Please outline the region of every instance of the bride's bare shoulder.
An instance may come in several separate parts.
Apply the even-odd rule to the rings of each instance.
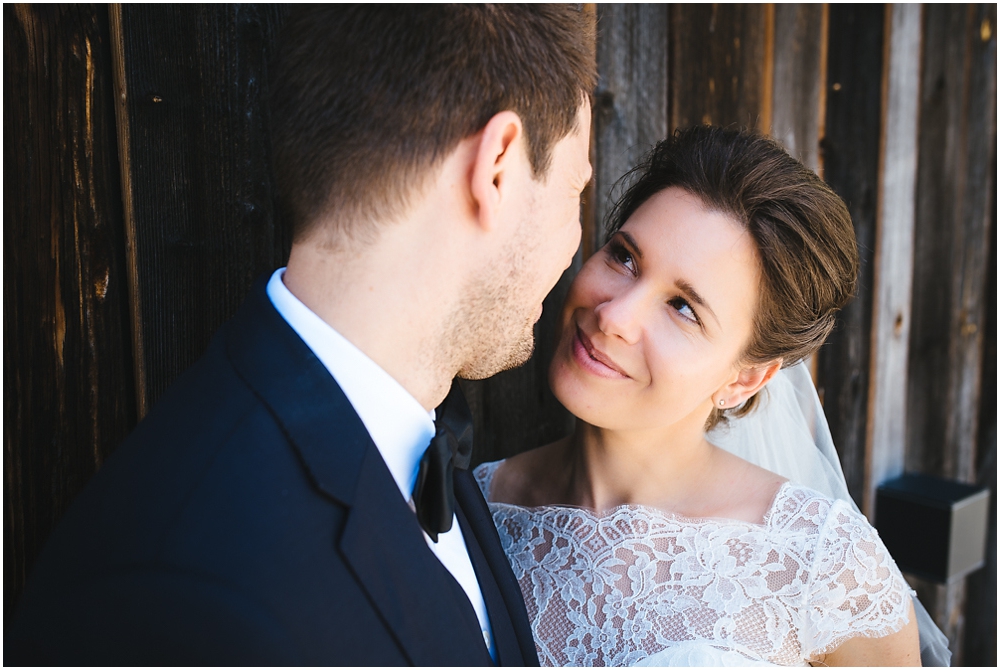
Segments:
[[[760,524],[770,509],[781,486],[789,480],[781,476],[749,462],[739,457],[717,448],[716,456],[717,462],[713,501],[717,508],[714,516],[739,519]]]
[[[490,497],[491,501],[530,507],[557,503],[558,492],[565,488],[566,482],[558,480],[566,478],[560,475],[566,471],[564,463],[568,438],[518,454],[505,460],[495,471],[491,485]]]

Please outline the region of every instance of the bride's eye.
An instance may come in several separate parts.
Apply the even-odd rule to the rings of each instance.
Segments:
[[[700,324],[700,320],[695,312],[688,302],[683,297],[676,297],[667,302],[669,305],[674,308],[681,317],[696,324]]]
[[[626,247],[615,239],[607,244],[607,253],[613,263],[623,267],[630,273],[634,274],[636,272],[635,261],[633,255]]]

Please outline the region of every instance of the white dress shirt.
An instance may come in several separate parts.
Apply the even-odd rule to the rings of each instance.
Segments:
[[[361,419],[387,466],[405,501],[411,499],[419,468],[419,462],[435,433],[433,410],[429,413],[392,377],[360,350],[309,309],[286,288],[282,280],[284,267],[274,272],[267,286],[268,297],[279,313],[330,372]],[[486,644],[492,657],[496,659],[485,602],[473,568],[457,518],[453,518],[452,528],[435,543],[424,533],[428,546],[466,592],[478,617]]]

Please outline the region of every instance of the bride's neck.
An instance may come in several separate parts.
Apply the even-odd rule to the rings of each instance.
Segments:
[[[684,513],[693,497],[698,497],[711,470],[716,450],[705,438],[700,426],[683,428],[665,432],[625,432],[602,429],[578,420],[576,432],[568,445],[572,466],[571,487],[575,504],[601,511],[625,504],[644,505]]]

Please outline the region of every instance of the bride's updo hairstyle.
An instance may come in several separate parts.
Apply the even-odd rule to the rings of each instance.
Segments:
[[[752,333],[739,362],[746,366],[764,365],[780,358],[784,367],[791,366],[818,349],[835,326],[835,313],[849,301],[855,291],[859,261],[851,217],[843,201],[816,174],[789,155],[777,142],[751,131],[698,126],[679,131],[659,143],[636,168],[623,177],[624,192],[607,216],[609,239],[647,199],[670,187],[679,187],[700,198],[705,207],[728,216],[745,228],[754,241],[760,265],[761,287]],[[756,394],[741,406],[725,411],[743,417],[757,405]],[[706,429],[711,429],[726,417],[717,407],[707,420]]]

